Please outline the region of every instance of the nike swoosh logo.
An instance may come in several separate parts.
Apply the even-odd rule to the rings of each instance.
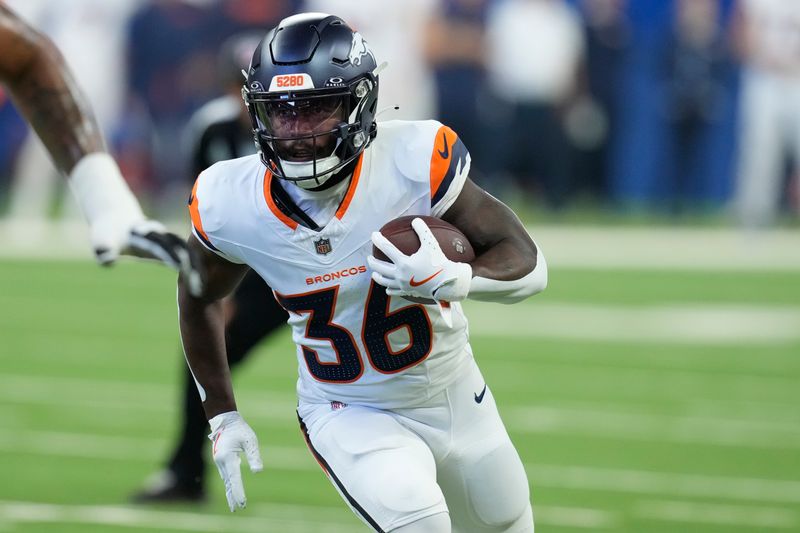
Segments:
[[[448,159],[450,153],[449,150],[449,146],[447,140],[446,133],[444,132],[441,134],[443,135],[444,149],[445,150],[438,150],[439,155],[444,159]]]
[[[415,281],[413,275],[409,282],[412,287],[417,287],[424,284],[429,281],[435,277],[443,271],[443,269],[440,269],[440,270],[436,272],[430,276],[420,281]]]
[[[474,396],[475,402],[479,404],[481,403],[483,399],[486,392],[487,388],[486,384],[485,384],[480,394],[475,393]]]
[[[217,452],[217,445],[222,433],[221,431],[220,433],[218,433],[213,443],[212,456],[215,456]]]

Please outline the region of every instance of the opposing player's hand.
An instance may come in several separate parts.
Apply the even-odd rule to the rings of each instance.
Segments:
[[[187,282],[191,295],[199,296],[203,293],[202,278],[199,270],[200,258],[194,258],[188,249],[185,240],[170,232],[158,221],[143,219],[132,221],[113,214],[94,223],[91,228],[91,242],[98,262],[105,266],[113,264],[121,254],[159,261],[179,271]]]
[[[391,296],[410,296],[448,302],[461,301],[467,297],[472,277],[472,269],[469,264],[451,261],[443,253],[435,237],[423,220],[416,217],[411,223],[420,240],[421,245],[418,251],[409,256],[404,254],[379,232],[373,232],[372,241],[392,262],[381,261],[370,254],[368,261],[373,280],[387,289],[387,294]]]
[[[209,420],[211,431],[209,438],[213,444],[213,458],[225,486],[227,501],[231,512],[246,506],[246,500],[241,475],[241,460],[239,454],[245,453],[251,472],[260,472],[263,468],[263,463],[260,455],[257,436],[236,410],[218,415]]]

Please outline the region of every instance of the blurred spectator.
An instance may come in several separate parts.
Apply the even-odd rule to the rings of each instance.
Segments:
[[[730,71],[730,57],[725,36],[720,23],[721,18],[719,0],[677,0],[672,30],[666,40],[663,55],[663,77],[661,81],[664,93],[663,110],[669,134],[665,140],[669,163],[669,175],[666,201],[673,213],[679,213],[703,198],[703,165],[708,151],[707,140],[711,127],[720,121],[724,111],[725,83]]]
[[[204,103],[218,94],[214,68],[215,58],[213,50],[219,43],[215,41],[215,21],[209,6],[186,0],[155,0],[142,6],[131,19],[128,35],[128,73],[130,92],[127,108],[128,115],[119,134],[123,155],[122,161],[141,164],[139,168],[127,168],[127,175],[141,174],[144,181],[157,186],[182,186],[188,174],[186,149],[179,141],[181,132],[192,113]],[[139,159],[124,157],[132,150]],[[152,168],[139,162],[152,162]]]
[[[212,29],[214,33],[212,37],[216,49],[229,37],[251,31],[263,35],[283,18],[300,10],[302,0],[217,0],[212,3],[212,14],[214,22]]]
[[[486,113],[482,103],[485,99],[485,26],[489,8],[493,0],[441,0],[436,10],[432,12],[423,37],[425,55],[432,72],[435,84],[435,117],[443,123],[451,127],[461,138],[470,151],[472,158],[472,169],[478,173],[485,172],[490,164],[495,165],[494,161],[487,161],[485,146],[486,141],[485,122],[482,118]]]
[[[255,153],[255,145],[249,115],[242,99],[241,92],[244,79],[242,70],[247,68],[254,51],[264,32],[258,32],[236,35],[226,40],[220,48],[217,72],[220,81],[225,90],[224,94],[208,102],[193,114],[186,128],[186,132],[191,150],[191,179],[187,181],[187,193],[199,173],[218,161],[236,158]]]
[[[123,147],[121,157],[123,164],[127,164],[128,175],[141,175],[143,180],[161,191],[161,197],[171,205],[184,196],[185,180],[193,174],[188,166],[189,151],[183,132],[192,114],[204,104],[224,92],[215,74],[217,51],[226,38],[245,30],[264,32],[299,4],[297,0],[221,0],[212,2],[196,0],[153,0],[139,9],[132,18],[128,33],[130,100],[128,106],[129,115],[123,128],[118,132],[118,142]]]
[[[579,4],[583,21],[586,50],[585,65],[581,73],[584,98],[571,114],[572,120],[568,120],[568,127],[577,151],[574,172],[576,190],[589,192],[594,198],[605,199],[608,195],[610,164],[610,152],[618,126],[618,110],[620,78],[630,47],[630,26],[626,11],[627,0],[581,0]]]
[[[379,120],[419,120],[431,118],[433,110],[433,90],[430,72],[425,64],[422,47],[424,27],[437,0],[404,0],[400,2],[365,2],[358,0],[305,0],[301,11],[315,11],[340,16],[357,31],[368,38],[369,46],[380,64],[386,61],[387,67],[380,72],[380,89],[378,97]],[[395,106],[399,106],[399,110],[389,110]]]
[[[548,204],[555,208],[563,207],[570,187],[570,147],[565,131],[561,113],[573,103],[578,86],[577,75],[584,56],[584,42],[578,15],[562,0],[500,0],[489,13],[487,24],[487,76],[496,101],[484,104],[496,120],[493,129],[492,149],[498,168],[510,171],[525,192],[541,189]]]
[[[713,0],[717,8],[705,6],[719,15],[706,21],[694,22],[679,22],[678,14],[683,10],[684,16],[691,16],[695,10],[691,5],[681,8],[678,0],[666,0],[657,2],[634,1],[628,3],[627,14],[630,25],[630,46],[621,67],[621,76],[616,90],[619,104],[612,148],[610,196],[617,206],[636,210],[671,207],[677,197],[689,198],[687,204],[720,207],[729,197],[733,171],[736,78],[734,69],[720,69],[715,65],[712,70],[692,70],[698,65],[709,65],[701,60],[690,69],[677,72],[676,53],[672,47],[687,36],[677,37],[676,30],[682,24],[704,26],[706,22],[715,26],[713,30],[703,29],[714,36],[709,42],[719,38],[729,19],[731,0]],[[678,143],[675,116],[677,102],[706,82],[697,82],[702,78],[710,80],[722,91],[713,96],[715,109],[714,120],[700,118],[702,133],[696,137],[695,160],[689,163],[675,162]],[[679,194],[675,192],[676,174],[689,172],[689,176],[682,179],[688,186]],[[677,74],[684,80],[676,83],[672,78]],[[697,6],[696,11],[701,13],[703,6]],[[694,28],[690,32],[703,33]]]
[[[747,226],[760,227],[773,222],[786,195],[786,165],[791,157],[796,169],[800,162],[800,2],[783,0],[741,0],[738,5],[737,18],[737,41],[743,64],[743,89],[741,104],[739,151],[740,157],[738,181],[734,203],[739,220]]]

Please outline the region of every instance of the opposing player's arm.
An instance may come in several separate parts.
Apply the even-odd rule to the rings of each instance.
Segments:
[[[0,4],[0,64],[0,80],[8,86],[16,105],[40,137],[50,153],[58,169],[68,175],[84,155],[105,150],[103,138],[89,106],[86,102],[62,56],[50,40],[29,26],[5,6]]]
[[[442,219],[454,225],[466,235],[475,250],[476,257],[472,264],[472,279],[467,296],[472,299],[512,303],[542,291],[547,285],[547,265],[542,254],[515,213],[502,202],[476,185],[472,180],[467,179],[455,201],[442,215]]]
[[[114,262],[120,253],[158,260],[195,278],[193,288],[197,293],[203,289],[182,239],[169,232],[158,222],[146,219],[114,160],[106,151],[104,138],[92,111],[61,54],[50,39],[33,29],[0,2],[0,81],[9,88],[13,101],[41,139],[59,171],[69,178],[69,183],[90,225],[90,238],[98,262],[108,265]]]

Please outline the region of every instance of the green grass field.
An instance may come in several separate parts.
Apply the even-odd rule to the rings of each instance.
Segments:
[[[538,532],[564,533],[586,531],[677,532],[800,531],[800,283],[797,272],[764,272],[558,269],[551,266],[550,286],[545,293],[517,306],[469,305],[475,353],[529,473]],[[175,432],[182,360],[178,350],[173,274],[156,266],[126,263],[105,271],[88,262],[2,260],[0,270],[0,532],[28,533],[165,532],[331,532],[367,531],[345,507],[306,450],[294,416],[296,361],[288,332],[266,342],[236,376],[239,406],[260,437],[266,468],[260,475],[244,474],[249,503],[247,510],[229,515],[216,471],[209,472],[211,502],[203,507],[137,507],[126,504],[129,496],[164,460]]]

